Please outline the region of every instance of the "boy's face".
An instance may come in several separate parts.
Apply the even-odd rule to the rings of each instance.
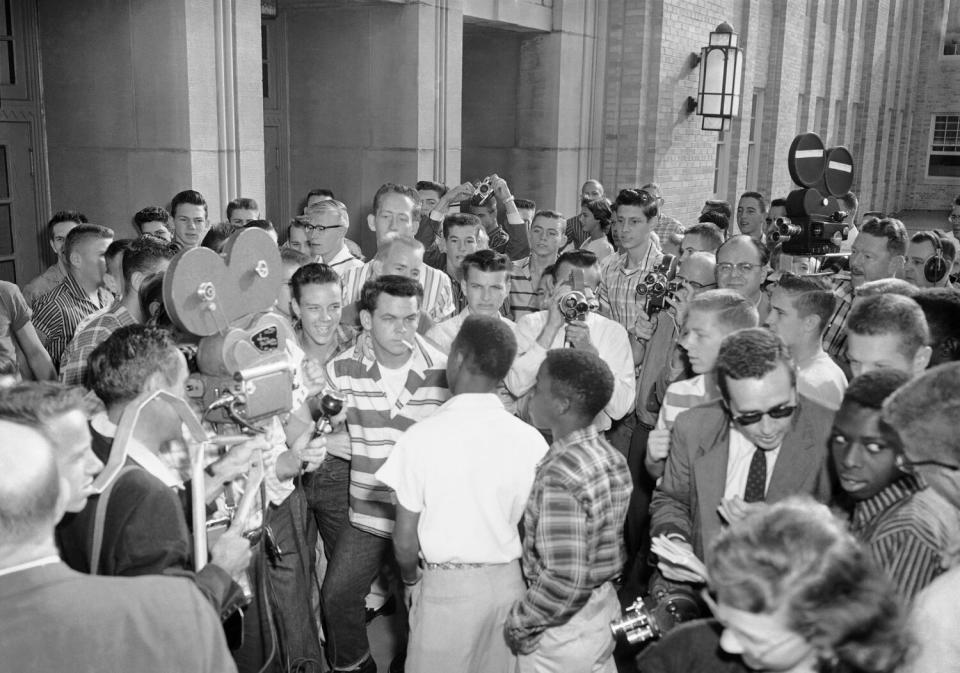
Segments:
[[[690,310],[684,323],[680,344],[686,351],[691,367],[696,374],[702,374],[712,371],[715,367],[721,342],[732,330],[717,321],[713,311]]]
[[[382,265],[382,271],[383,275],[398,275],[420,281],[421,269],[423,264],[422,257],[422,251],[417,251],[403,245],[396,244],[392,246]]]
[[[850,363],[852,374],[856,376],[881,368],[891,368],[910,374],[914,373],[914,360],[903,352],[902,338],[899,334],[893,333],[870,335],[849,331],[847,341],[847,356]]]
[[[830,448],[841,485],[850,497],[858,501],[865,500],[877,494],[902,475],[896,466],[896,451],[886,441],[880,427],[880,411],[868,408],[851,401],[845,401],[835,416],[830,441]]]
[[[772,293],[770,303],[770,310],[765,325],[774,333],[782,338],[789,348],[801,341],[804,334],[804,319],[800,317],[796,309],[793,296],[778,287]]]
[[[532,424],[538,428],[551,428],[559,413],[558,402],[553,395],[552,380],[545,362],[539,368],[529,407],[529,411]]]

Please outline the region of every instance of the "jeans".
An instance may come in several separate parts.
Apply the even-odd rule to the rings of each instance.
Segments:
[[[324,546],[324,552],[328,562],[330,558],[341,530],[348,525],[350,466],[349,461],[334,456],[328,455],[316,471],[303,475],[302,485],[309,509]],[[311,547],[315,546],[315,534],[311,532],[308,536]]]
[[[367,635],[364,598],[384,559],[391,547],[391,538],[380,537],[358,529],[348,524],[340,531],[321,590],[321,601],[324,613],[327,617],[326,630],[328,651],[334,669],[345,670],[353,668],[369,656],[370,650]]]

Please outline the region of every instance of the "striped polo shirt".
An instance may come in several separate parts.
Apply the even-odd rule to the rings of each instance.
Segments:
[[[626,269],[628,258],[626,253],[608,256],[601,264],[601,277],[597,292],[601,313],[621,324],[628,330],[634,327],[637,318],[644,310],[645,298],[636,294],[637,286],[653,268],[660,264],[664,253],[651,240],[638,268]]]
[[[452,288],[449,277],[445,273],[423,264],[418,281],[424,289],[424,295],[421,307],[434,323],[438,323],[454,315],[455,311]],[[345,306],[359,301],[363,285],[369,280],[376,279],[381,273],[381,263],[374,259],[341,275],[343,288],[343,302]]]
[[[702,374],[697,375],[689,379],[677,381],[669,385],[664,395],[663,403],[660,409],[656,427],[660,429],[671,429],[678,415],[688,409],[720,399],[721,393],[717,384],[715,375],[712,371],[709,376]]]
[[[446,356],[418,335],[406,383],[395,405],[390,404],[382,382],[379,363],[363,356],[362,349],[351,348],[330,362],[327,371],[330,381],[344,395],[348,430],[351,442],[351,465],[349,499],[349,520],[357,528],[381,537],[392,536],[395,517],[394,495],[391,489],[376,478],[375,474],[385,462],[401,434],[416,422],[431,415],[451,396],[446,379]]]
[[[511,317],[515,322],[525,315],[540,311],[537,289],[542,272],[531,267],[531,256],[513,262],[509,277],[510,283],[509,301]]]

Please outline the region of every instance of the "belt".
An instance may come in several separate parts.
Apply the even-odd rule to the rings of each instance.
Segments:
[[[448,562],[436,563],[422,562],[422,568],[430,570],[454,570],[480,568],[496,565],[502,565],[504,564],[486,563],[468,563]]]

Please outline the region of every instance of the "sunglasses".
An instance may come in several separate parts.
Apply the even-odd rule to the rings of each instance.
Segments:
[[[758,423],[766,415],[773,419],[781,419],[789,417],[796,411],[797,404],[785,403],[763,411],[748,412],[740,415],[733,415],[732,411],[728,410],[734,423],[740,426],[748,426]]]

